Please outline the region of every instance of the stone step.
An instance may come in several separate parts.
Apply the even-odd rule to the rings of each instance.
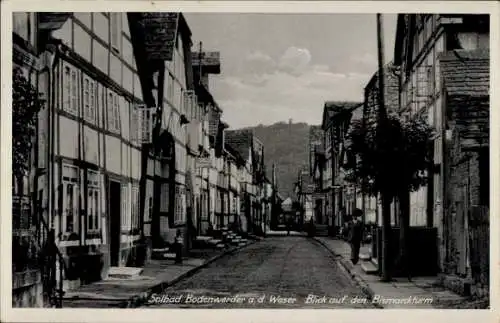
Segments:
[[[376,274],[378,271],[378,267],[377,267],[370,261],[362,261],[361,263],[361,267],[363,271],[367,274]]]
[[[153,259],[160,260],[172,260],[176,258],[176,254],[172,252],[165,252],[167,253],[163,253],[158,255]]]
[[[214,245],[215,245],[219,244],[223,241],[219,239],[212,239],[208,241],[209,244]]]
[[[143,268],[133,267],[110,267],[108,273],[108,277],[110,278],[131,279],[137,278],[143,272]]]
[[[195,240],[198,241],[209,241],[213,239],[212,237],[208,236],[197,236]]]
[[[371,255],[368,253],[360,253],[359,258],[361,259],[359,260],[369,261],[371,259]]]

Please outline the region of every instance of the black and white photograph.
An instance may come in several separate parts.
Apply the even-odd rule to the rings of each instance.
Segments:
[[[11,176],[11,186],[4,176],[2,205],[10,224],[2,227],[11,242],[11,268],[11,299],[11,309],[221,309],[368,309],[376,310],[393,309],[490,309],[490,247],[490,201],[493,173],[490,163],[490,36],[491,10],[451,13],[433,11],[409,12],[237,12],[182,10],[126,10],[125,1],[122,11],[99,5],[74,10],[11,11],[9,69],[2,72],[2,84],[11,84],[10,96],[2,102],[2,174]]]

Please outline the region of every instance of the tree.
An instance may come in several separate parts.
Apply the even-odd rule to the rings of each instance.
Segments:
[[[377,146],[377,126],[375,121],[365,120],[365,124],[359,120],[353,121],[347,136],[346,149],[348,160],[343,167],[346,171],[346,180],[360,185],[366,194],[374,196],[380,193],[386,193],[391,200],[397,198],[401,205],[400,220],[400,262],[404,271],[408,271],[407,233],[409,228],[409,192],[416,190],[427,183],[427,172],[431,157],[429,145],[432,141],[433,130],[424,119],[420,117],[403,120],[394,115],[388,115],[384,132],[385,148],[383,152]]]
[[[29,162],[33,141],[35,135],[37,114],[44,107],[45,101],[41,97],[37,90],[24,75],[23,71],[19,68],[14,68],[13,72],[12,97],[12,161],[13,177],[18,178],[27,175],[30,167]]]

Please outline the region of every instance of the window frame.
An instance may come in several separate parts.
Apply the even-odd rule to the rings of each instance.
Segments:
[[[130,230],[130,226],[131,212],[131,200],[129,196],[129,188],[127,183],[122,183],[121,186],[121,210],[120,229],[122,232],[126,232]]]
[[[80,91],[82,90],[81,86],[80,77],[80,71],[69,63],[67,62],[63,62],[62,75],[62,82],[61,82],[63,97],[62,106],[62,110],[79,118],[80,114]]]
[[[174,225],[178,225],[183,223],[184,221],[184,203],[185,191],[184,191],[182,186],[176,184],[175,189],[175,196],[174,221]]]
[[[141,141],[141,130],[139,114],[139,109],[137,105],[129,103],[131,107],[130,112],[131,110],[130,117],[130,139],[132,143],[136,145],[140,145]]]
[[[98,95],[97,90],[97,82],[87,75],[83,74],[83,114],[84,120],[93,124],[97,123],[96,103]],[[86,89],[86,84],[88,81],[88,89]],[[88,93],[88,99],[86,96]]]
[[[96,171],[91,170],[87,170],[87,208],[87,228],[86,232],[90,233],[94,232],[98,232],[101,228],[100,220],[101,206],[101,200],[100,173]],[[93,214],[89,210],[89,205],[92,205]]]
[[[76,166],[69,164],[63,164],[62,167],[61,181],[62,185],[62,228],[63,234],[79,233],[79,208],[80,182],[80,169]],[[71,201],[72,206],[68,205],[68,191],[71,186]],[[70,230],[68,226],[70,222],[69,219],[71,219],[72,227]],[[64,173],[66,169],[68,172]]]
[[[120,108],[119,101],[120,99],[118,95],[112,91],[108,89],[106,93],[106,117],[107,115],[106,122],[106,126],[107,130],[115,134],[119,134],[121,130],[120,115]]]
[[[140,228],[139,217],[140,212],[139,193],[139,186],[133,184],[131,188],[131,195],[132,193],[131,202],[131,223],[132,229],[138,229]]]

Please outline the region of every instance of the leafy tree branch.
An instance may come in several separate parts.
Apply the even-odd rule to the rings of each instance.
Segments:
[[[37,90],[24,75],[23,71],[19,68],[14,68],[13,72],[12,113],[12,159],[13,175],[17,178],[21,177],[27,174],[30,167],[30,156],[36,129],[36,121],[38,112],[44,107],[45,101],[41,97]]]

